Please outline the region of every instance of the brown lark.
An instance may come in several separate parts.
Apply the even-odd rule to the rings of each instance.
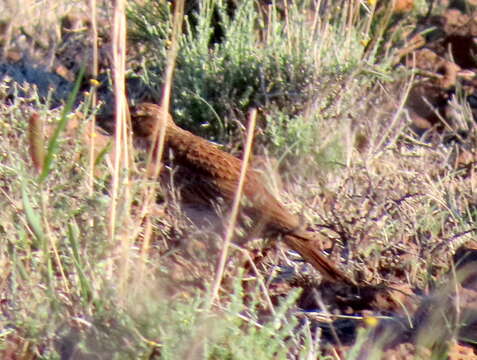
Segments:
[[[206,140],[191,133],[177,126],[171,116],[167,114],[167,120],[164,146],[165,154],[171,149],[174,157],[174,165],[178,168],[176,173],[177,181],[186,180],[187,184],[184,189],[190,200],[191,194],[194,201],[211,204],[220,200],[226,204],[231,204],[236,192],[240,174],[242,161],[232,155],[221,150]],[[263,179],[259,173],[251,169],[247,172],[242,195],[246,198],[242,210],[257,223],[263,224],[267,233],[282,234],[285,243],[292,249],[296,251],[322,274],[324,278],[330,281],[351,284],[355,284],[352,280],[335,266],[320,250],[320,243],[316,236],[313,232],[305,230],[301,225],[298,217],[292,214],[265,188]],[[142,103],[133,108],[131,112],[134,135],[145,140],[148,145],[158,142],[153,140],[154,128],[163,119],[161,106],[149,103]]]

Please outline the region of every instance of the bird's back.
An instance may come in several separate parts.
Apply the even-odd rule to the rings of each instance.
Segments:
[[[178,165],[185,167],[194,171],[200,184],[196,184],[197,187],[211,186],[211,192],[218,194],[227,202],[231,202],[236,194],[242,165],[242,161],[234,156],[221,150],[217,147],[204,139],[178,127],[174,130],[174,136],[168,135],[168,145],[174,152],[174,158]],[[243,192],[245,196],[245,207],[256,216],[263,218],[255,220],[265,220],[273,230],[282,231],[291,231],[299,227],[299,222],[297,217],[289,212],[267,189],[265,185],[265,180],[256,170],[248,169],[246,176]]]

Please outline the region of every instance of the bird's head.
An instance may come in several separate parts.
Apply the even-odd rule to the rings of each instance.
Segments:
[[[161,122],[166,121],[165,127],[175,126],[173,120],[170,114],[165,112],[162,107],[158,105],[150,103],[142,103],[137,105],[131,109],[131,118],[133,130],[135,135],[141,137],[149,137],[153,135],[155,131],[159,131],[161,127]]]

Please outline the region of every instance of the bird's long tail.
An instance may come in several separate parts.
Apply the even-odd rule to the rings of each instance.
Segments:
[[[315,269],[319,271],[326,280],[338,283],[344,283],[350,285],[355,285],[354,281],[350,277],[340,270],[323,254],[315,241],[290,234],[284,236],[285,243],[292,249],[298,252],[303,257],[305,261],[311,264]]]

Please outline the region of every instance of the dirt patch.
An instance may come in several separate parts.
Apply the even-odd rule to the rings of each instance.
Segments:
[[[452,112],[452,101],[456,96],[463,97],[468,103],[473,115],[476,105],[474,99],[476,92],[475,74],[477,69],[477,64],[475,57],[477,50],[474,39],[477,34],[477,12],[468,12],[455,8],[448,8],[442,14],[423,19],[418,26],[419,29],[428,29],[426,35],[415,35],[409,42],[410,46],[417,48],[403,57],[403,62],[407,67],[417,69],[420,75],[408,98],[407,106],[410,111],[414,129],[420,136],[432,131],[445,132],[456,131],[463,126]]]

